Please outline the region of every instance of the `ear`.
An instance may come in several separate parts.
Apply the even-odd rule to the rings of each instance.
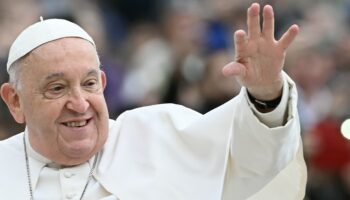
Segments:
[[[101,70],[101,78],[103,90],[105,89],[107,84],[107,80],[105,72]]]
[[[1,96],[4,101],[9,109],[10,112],[16,121],[16,122],[21,123],[25,123],[25,119],[21,105],[19,100],[19,96],[17,92],[12,85],[8,83],[4,83],[1,87],[0,92],[1,92]]]

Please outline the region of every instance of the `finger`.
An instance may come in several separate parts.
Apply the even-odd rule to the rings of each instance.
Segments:
[[[263,19],[264,17],[262,33],[266,38],[270,39],[274,39],[274,14],[273,9],[270,5],[266,5],[263,10]]]
[[[245,31],[241,30],[237,30],[234,35],[235,46],[236,54],[236,55],[240,55],[243,54],[244,50],[245,50],[246,40],[246,35]]]
[[[278,44],[281,48],[285,50],[286,49],[287,49],[289,45],[290,45],[297,35],[299,31],[299,29],[298,25],[294,25],[296,24],[293,25],[283,34],[281,38],[278,42]]]
[[[254,39],[259,37],[261,33],[260,24],[260,18],[259,14],[260,10],[260,5],[257,3],[253,3],[249,9],[248,7],[247,16],[248,34],[249,38]]]
[[[244,76],[245,74],[245,66],[243,64],[235,62],[232,62],[228,64],[223,67],[222,72],[225,76]]]

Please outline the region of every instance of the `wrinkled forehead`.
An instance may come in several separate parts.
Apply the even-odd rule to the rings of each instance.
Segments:
[[[70,37],[71,38],[63,38],[46,43],[33,50],[27,57],[26,60],[31,69],[27,69],[25,70],[39,70],[41,65],[41,68],[53,68],[53,70],[59,70],[62,68],[66,68],[73,71],[79,68],[84,67],[82,68],[88,67],[99,68],[100,64],[96,49],[91,43],[83,39]]]
[[[52,74],[59,74],[63,77],[81,77],[85,76],[90,70],[99,71],[100,65],[99,59],[95,47],[91,43],[83,39],[70,37],[71,38],[63,38],[46,43],[38,47],[25,56],[21,64],[21,74],[25,76],[20,76],[20,79],[27,80],[35,80],[39,81],[45,77],[49,76]]]
[[[31,51],[21,58],[16,66],[20,66],[21,71],[35,71],[38,69],[36,66],[45,64],[48,67],[55,63],[80,63],[94,63],[94,66],[97,65],[99,66],[100,64],[97,52],[95,46],[89,42],[83,39],[75,37],[65,37],[67,38],[62,38],[48,42],[37,47]]]

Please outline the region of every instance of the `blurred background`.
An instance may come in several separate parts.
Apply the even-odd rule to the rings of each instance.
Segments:
[[[17,35],[27,26],[38,21],[40,16],[47,18],[64,18],[80,24],[95,40],[104,70],[109,78],[105,94],[111,118],[115,118],[125,110],[158,103],[178,103],[204,113],[233,97],[239,92],[240,86],[232,79],[223,77],[220,69],[234,58],[233,32],[238,29],[246,29],[246,10],[253,1],[249,0],[70,0],[0,0],[0,84],[7,81],[6,65],[9,48]],[[265,0],[258,3],[272,5],[275,10],[277,39],[291,25],[295,23],[300,26],[301,32],[288,51],[284,70],[297,82],[299,94],[299,109],[301,121],[305,155],[309,172],[306,200],[350,200],[350,141],[340,134],[340,124],[350,116],[350,0]],[[24,130],[23,125],[16,124],[10,115],[5,104],[0,100],[0,139],[4,139]]]

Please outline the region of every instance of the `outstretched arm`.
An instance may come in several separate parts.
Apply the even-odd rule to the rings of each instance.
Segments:
[[[235,77],[248,91],[256,99],[267,101],[278,98],[282,95],[280,103],[273,112],[263,113],[251,109],[251,104],[245,99],[247,98],[245,89],[239,94],[233,116],[232,135],[228,165],[225,178],[224,199],[286,199],[290,200],[303,199],[306,181],[306,170],[301,148],[299,119],[296,106],[297,96],[295,85],[282,71],[287,49],[296,36],[299,30],[298,25],[292,25],[278,41],[274,36],[274,16],[272,6],[266,5],[263,9],[263,23],[260,29],[260,5],[255,3],[250,6],[247,15],[248,31],[239,30],[235,32],[235,61],[222,68],[225,75]],[[267,112],[269,111],[257,109],[258,111]],[[282,121],[285,116],[287,121]]]
[[[264,6],[263,11],[263,21],[262,28],[260,28],[260,5],[257,3],[253,3],[247,11],[247,22],[248,28],[247,32],[240,30],[236,31],[234,35],[235,45],[235,61],[226,65],[223,69],[223,74],[227,76],[234,76],[242,86],[246,87],[251,95],[257,99],[262,100],[273,100],[281,95],[283,85],[282,70],[285,58],[286,50],[296,36],[299,30],[298,25],[292,25],[283,35],[280,40],[276,40],[274,36],[274,13],[272,7],[269,5]]]

